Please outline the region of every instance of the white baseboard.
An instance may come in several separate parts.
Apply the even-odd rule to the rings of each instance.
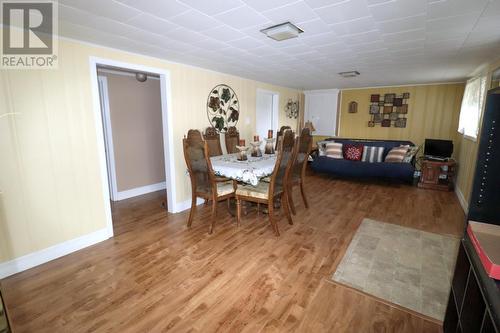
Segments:
[[[149,193],[166,189],[166,182],[162,182],[160,183],[159,183],[148,185],[119,192],[118,191],[114,201],[118,201],[138,196]]]
[[[84,248],[95,244],[112,237],[110,236],[107,227],[89,234],[37,251],[9,261],[0,263],[0,279],[23,271],[53,260]]]
[[[176,206],[174,210],[174,213],[178,213],[189,209],[191,208],[191,200],[187,200],[176,204]],[[200,198],[197,198],[197,205],[200,205],[204,203],[204,200]]]
[[[460,189],[457,187],[455,187],[455,192],[458,199],[466,215],[468,212],[468,208],[469,210],[468,203],[467,201],[466,201],[464,196]]]

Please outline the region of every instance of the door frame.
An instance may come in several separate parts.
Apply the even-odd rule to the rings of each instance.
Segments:
[[[272,96],[273,107],[271,120],[273,124],[274,122],[275,128],[273,130],[275,134],[276,136],[276,134],[279,129],[279,103],[280,97],[279,92],[265,89],[257,88],[256,97],[256,101],[257,103],[258,94],[261,93],[273,95]],[[256,116],[255,122],[257,125],[257,113]],[[274,119],[276,119],[275,123]]]
[[[110,200],[111,196],[109,184],[107,161],[105,148],[106,142],[104,136],[103,113],[101,106],[99,90],[99,84],[97,70],[99,65],[122,68],[140,72],[153,73],[159,75],[160,79],[160,90],[163,133],[166,185],[168,211],[173,213],[179,211],[175,201],[176,195],[175,172],[173,138],[173,129],[172,112],[168,112],[172,109],[171,78],[171,74],[169,70],[113,60],[91,56],[89,59],[90,76],[94,115],[94,119],[96,130],[99,165],[107,228],[109,237],[113,237],[113,226]]]

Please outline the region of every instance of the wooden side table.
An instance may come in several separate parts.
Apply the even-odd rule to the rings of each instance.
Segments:
[[[426,160],[425,159],[422,161],[421,174],[420,180],[417,187],[422,188],[438,190],[449,191],[454,190],[454,181],[456,170],[456,162],[453,160],[444,161]]]

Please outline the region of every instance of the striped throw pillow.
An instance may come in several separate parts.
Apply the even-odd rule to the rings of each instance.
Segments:
[[[368,163],[382,162],[383,160],[384,147],[377,147],[365,146],[363,151],[362,162],[370,162]]]
[[[407,153],[409,148],[408,146],[402,146],[398,147],[395,147],[391,149],[385,159],[385,162],[392,162],[399,163],[403,162],[403,160]]]
[[[342,143],[328,142],[326,145],[326,156],[330,158],[341,159],[343,159],[343,155],[342,151],[343,145]]]

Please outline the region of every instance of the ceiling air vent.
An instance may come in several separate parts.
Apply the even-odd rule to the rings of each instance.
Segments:
[[[356,71],[347,71],[345,72],[339,72],[338,74],[345,78],[347,78],[356,77],[360,75],[360,72]]]
[[[271,38],[277,41],[280,41],[292,38],[298,37],[299,34],[303,32],[303,30],[293,24],[289,22],[284,23],[260,30],[263,33],[267,35],[267,37]]]

